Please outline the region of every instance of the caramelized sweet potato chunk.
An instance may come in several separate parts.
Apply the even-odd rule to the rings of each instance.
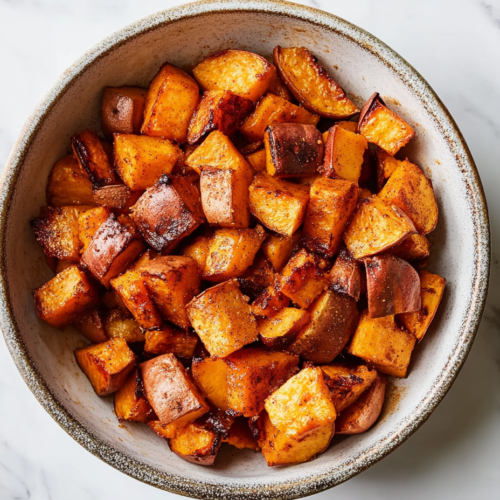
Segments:
[[[209,401],[219,409],[225,411],[229,409],[228,397],[227,374],[228,367],[223,358],[213,357],[208,357],[204,359],[197,358],[193,359],[191,369],[193,377],[197,384],[202,390]]]
[[[166,439],[174,438],[176,435],[178,430],[184,426],[182,424],[178,426],[175,422],[168,424],[163,424],[158,420],[152,420],[147,423],[151,430],[159,437]]]
[[[375,151],[376,179],[377,183],[377,191],[381,191],[386,182],[398,167],[404,162],[395,158],[391,155],[385,152],[383,149],[377,148]]]
[[[277,74],[276,77],[268,88],[268,92],[288,101],[292,101],[294,99],[293,96],[286,85],[280,77]]]
[[[355,260],[347,249],[342,248],[328,276],[329,282],[329,288],[336,293],[342,293],[348,295],[356,300],[359,300],[361,289],[361,273],[360,264]]]
[[[402,243],[389,249],[387,253],[408,261],[423,259],[430,255],[430,242],[425,236],[418,234],[412,234],[405,239]]]
[[[240,288],[245,295],[255,298],[263,292],[265,288],[272,285],[275,281],[275,274],[271,265],[264,256],[257,254],[257,255],[253,263],[238,280],[240,285]]]
[[[94,344],[105,342],[108,338],[104,327],[105,317],[103,308],[99,307],[96,307],[79,314],[72,325],[86,338]]]
[[[286,236],[272,233],[268,235],[261,248],[262,252],[266,258],[271,264],[276,272],[280,272],[288,261],[293,251],[298,249],[299,242],[301,237],[301,232],[299,231],[290,236]]]
[[[117,184],[115,185],[111,185],[94,188],[93,191],[94,201],[97,205],[119,210],[125,207],[131,195],[130,189],[125,184]]]
[[[251,449],[257,452],[260,448],[250,429],[247,418],[242,417],[237,417],[232,424],[227,437],[222,440],[239,449]]]
[[[210,238],[205,236],[198,236],[191,241],[188,245],[184,246],[181,252],[183,256],[190,257],[197,262],[200,275],[205,269],[209,251]]]
[[[193,357],[198,341],[198,337],[193,333],[187,330],[175,330],[172,328],[164,326],[161,330],[150,330],[145,332],[145,341],[144,352],[145,354],[154,356],[171,353],[177,356],[188,359]]]
[[[266,170],[266,152],[264,148],[247,155],[246,159],[255,172],[261,172]]]
[[[79,238],[82,246],[81,251],[85,251],[89,245],[92,239],[102,224],[108,219],[111,214],[111,209],[104,207],[98,207],[84,212],[78,217],[79,234]]]
[[[135,368],[120,389],[114,394],[114,403],[115,413],[120,423],[124,420],[145,423],[155,418],[154,412],[145,395],[141,374],[139,369]]]
[[[255,299],[251,306],[252,313],[256,316],[262,318],[271,318],[284,308],[289,306],[290,302],[290,299],[280,291],[280,286],[279,281],[277,278],[274,283],[265,288],[263,292]]]
[[[276,348],[282,348],[287,346],[292,343],[298,334],[310,321],[310,316],[308,312],[300,309],[292,308],[284,308],[271,318],[265,319],[261,319],[257,321],[257,326],[261,342],[269,347]]]
[[[127,343],[142,342],[144,341],[144,336],[138,323],[131,317],[130,313],[123,311],[119,307],[108,312],[104,324],[105,330],[108,338],[112,339],[115,338],[123,338]]]

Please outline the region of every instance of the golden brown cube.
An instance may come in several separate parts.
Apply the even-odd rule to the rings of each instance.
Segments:
[[[123,338],[128,343],[143,342],[145,338],[137,321],[136,322],[129,312],[126,312],[119,308],[117,308],[108,312],[105,319],[104,326],[107,337],[111,339],[116,338]]]
[[[81,250],[82,252],[86,250],[97,231],[104,222],[108,219],[111,214],[111,209],[104,207],[96,207],[81,214],[78,219],[79,233],[79,237],[81,244]]]
[[[404,163],[404,162],[395,158],[378,147],[375,151],[376,178],[377,184],[377,191],[381,191],[383,187],[392,174],[398,167]]]
[[[273,94],[286,100],[291,101],[293,100],[293,96],[286,85],[281,78],[277,75],[271,84],[268,89],[268,93]]]
[[[266,170],[266,153],[265,149],[261,149],[250,154],[246,155],[246,159],[255,172],[261,172]]]
[[[253,263],[238,280],[240,284],[240,288],[245,295],[255,298],[263,292],[265,288],[274,284],[276,277],[273,268],[263,255],[257,254],[257,255]]]
[[[141,374],[139,369],[135,368],[120,389],[114,394],[114,409],[119,422],[126,420],[136,422],[145,423],[155,418],[154,412],[145,395]]]
[[[183,247],[181,253],[185,256],[193,258],[197,262],[200,275],[202,274],[206,266],[206,262],[208,257],[209,250],[210,238],[205,236],[199,236],[190,241],[187,245]]]
[[[96,307],[79,314],[73,323],[73,326],[86,338],[94,344],[105,342],[108,338],[104,327],[105,317],[105,309],[100,307]]]
[[[329,284],[329,288],[336,293],[343,293],[353,298],[357,301],[360,297],[362,280],[361,273],[360,264],[355,260],[347,249],[342,248],[328,276]]]
[[[175,330],[170,327],[166,326],[159,330],[148,330],[145,334],[144,354],[154,356],[171,353],[183,358],[192,358],[199,340],[196,335],[188,330]]]
[[[276,272],[280,272],[288,261],[293,251],[298,249],[300,239],[302,234],[299,230],[291,236],[286,236],[273,233],[268,235],[261,248],[262,252],[266,258],[272,265]]]
[[[408,261],[412,261],[427,258],[430,254],[430,242],[425,236],[418,234],[412,234],[405,239],[402,243],[389,249],[387,253]]]
[[[291,300],[280,291],[280,286],[279,281],[277,278],[274,283],[266,288],[264,290],[254,301],[251,306],[252,313],[256,316],[262,318],[271,318],[284,308],[289,306]]]
[[[308,312],[300,309],[292,308],[284,308],[271,318],[257,320],[257,326],[261,342],[270,348],[283,348],[288,346],[295,338],[298,334],[309,322],[311,318]]]
[[[227,375],[228,367],[223,358],[215,357],[208,357],[203,359],[197,358],[193,358],[191,369],[194,379],[209,401],[219,409],[225,411],[229,409],[228,396]]]

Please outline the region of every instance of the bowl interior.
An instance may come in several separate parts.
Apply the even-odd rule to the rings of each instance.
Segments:
[[[331,28],[296,17],[273,13],[228,11],[207,13],[157,25],[141,34],[124,41],[89,63],[56,100],[43,117],[23,157],[15,160],[21,165],[8,203],[6,228],[3,234],[4,277],[12,317],[16,319],[17,333],[7,336],[11,349],[17,349],[18,363],[24,348],[59,406],[45,393],[39,394],[45,407],[83,444],[113,465],[139,478],[164,488],[201,497],[210,486],[237,486],[251,496],[279,485],[288,485],[286,496],[309,493],[348,478],[392,448],[421,422],[446,390],[446,381],[452,377],[471,342],[470,310],[475,308],[479,244],[477,188],[471,172],[464,167],[463,150],[457,150],[453,129],[443,113],[422,96],[426,92],[416,74],[395,56],[384,61],[380,51],[385,49],[371,45],[370,36],[331,17]],[[101,92],[105,86],[136,85],[147,86],[161,64],[167,61],[189,70],[206,55],[224,48],[248,49],[269,57],[276,44],[308,47],[359,106],[376,90],[389,105],[415,128],[416,137],[402,153],[421,166],[433,183],[441,214],[439,225],[430,238],[433,244],[433,255],[428,269],[446,277],[448,283],[443,303],[425,340],[414,353],[408,378],[391,381],[389,401],[378,424],[367,433],[347,439],[335,438],[328,451],[312,462],[285,468],[268,468],[260,454],[223,447],[216,466],[205,468],[187,463],[169,451],[167,444],[158,438],[144,425],[118,423],[113,411],[112,397],[98,398],[75,362],[72,350],[85,344],[73,328],[60,332],[39,321],[34,311],[31,291],[52,277],[28,224],[45,202],[46,179],[55,161],[69,152],[69,139],[76,132],[87,127],[99,130]],[[25,345],[20,348],[18,334]]]

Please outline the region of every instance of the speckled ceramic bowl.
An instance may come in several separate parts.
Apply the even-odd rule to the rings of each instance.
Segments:
[[[302,6],[278,1],[211,1],[186,5],[151,16],[124,29],[97,45],[65,72],[25,125],[11,154],[2,178],[0,234],[1,242],[1,328],[20,373],[41,404],[70,435],[93,454],[124,473],[159,488],[194,497],[243,499],[294,498],[318,492],[347,480],[386,456],[418,429],[446,394],[467,356],[480,321],[487,290],[490,257],[488,215],[480,179],[464,139],[443,104],[419,74],[407,62],[373,36],[335,16]],[[335,438],[329,450],[314,461],[291,467],[268,469],[261,455],[222,447],[216,467],[206,468],[187,463],[169,451],[166,443],[156,437],[146,426],[116,423],[111,398],[98,398],[74,361],[73,350],[83,342],[74,330],[57,331],[37,320],[30,292],[51,277],[28,223],[44,203],[47,174],[56,160],[68,152],[70,136],[84,127],[99,128],[99,106],[103,87],[130,84],[146,86],[165,60],[188,69],[208,54],[226,48],[247,49],[269,56],[276,45],[309,47],[359,106],[375,90],[416,129],[416,136],[405,153],[432,178],[442,218],[431,238],[435,248],[429,268],[448,279],[446,294],[438,314],[424,342],[415,350],[408,378],[392,382],[389,399],[379,423],[367,433],[347,439]]]

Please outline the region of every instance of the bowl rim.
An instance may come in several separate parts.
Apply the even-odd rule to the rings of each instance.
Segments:
[[[121,29],[103,40],[88,51],[62,74],[26,122],[9,156],[0,180],[0,301],[0,324],[7,347],[23,379],[43,407],[61,427],[88,451],[116,469],[138,480],[173,493],[199,498],[229,497],[235,499],[277,498],[282,499],[298,498],[320,492],[344,482],[370,467],[393,451],[411,436],[427,419],[449,390],[467,357],[480,324],[487,296],[491,255],[489,220],[486,198],[478,172],[469,149],[458,127],[445,106],[424,78],[402,57],[377,38],[359,27],[332,14],[311,7],[280,0],[202,0],[155,13]],[[468,191],[474,214],[477,256],[472,296],[461,328],[460,343],[447,361],[439,379],[422,400],[411,422],[402,424],[371,448],[355,458],[341,470],[330,470],[322,474],[295,481],[277,481],[271,485],[222,481],[212,480],[202,483],[180,476],[166,473],[132,458],[102,441],[73,417],[50,390],[30,357],[13,313],[7,279],[5,258],[6,232],[10,211],[10,201],[26,156],[41,126],[53,107],[80,75],[99,60],[125,43],[145,33],[188,18],[231,12],[263,13],[294,18],[331,31],[348,38],[370,52],[391,68],[418,96],[441,130],[468,180]]]

